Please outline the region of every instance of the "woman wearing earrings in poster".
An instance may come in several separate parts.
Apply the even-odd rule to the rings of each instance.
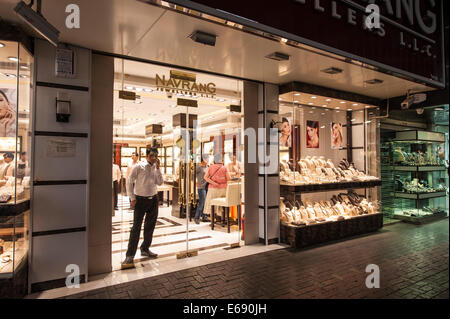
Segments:
[[[291,126],[289,121],[287,118],[283,117],[282,120],[281,131],[279,140],[280,144],[280,146],[287,147],[291,148]]]
[[[0,89],[0,137],[15,137],[16,133],[16,113],[14,107],[8,98],[4,90]]]

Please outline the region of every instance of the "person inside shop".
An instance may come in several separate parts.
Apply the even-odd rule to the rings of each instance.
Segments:
[[[284,117],[282,119],[281,129],[280,142],[280,146],[289,147],[291,147],[291,127],[288,119]]]
[[[127,182],[127,191],[128,195],[131,199],[131,207],[134,208],[134,214],[133,225],[131,231],[125,260],[122,264],[122,268],[127,268],[134,267],[134,258],[138,245],[142,223],[145,216],[144,227],[144,239],[140,247],[141,252],[141,256],[151,258],[156,258],[157,254],[150,251],[150,248],[158,214],[158,197],[157,186],[162,185],[163,181],[158,154],[157,148],[148,148],[146,152],[146,162],[142,161],[137,163],[132,169]]]
[[[237,161],[237,159],[235,155],[233,155],[232,158],[232,162],[230,162],[227,166],[228,171],[230,175],[231,179],[235,180],[236,179],[240,179],[242,170],[241,163]]]
[[[20,157],[17,163],[17,174],[16,174],[18,178],[22,178],[30,175],[30,171],[28,163],[26,156],[26,152],[22,152],[20,155]]]
[[[121,172],[120,167],[116,164],[114,162],[114,158],[113,160],[113,168],[112,166],[113,172],[113,185],[114,205],[114,210],[118,210],[118,193],[119,185],[121,178]]]
[[[332,148],[334,149],[338,149],[342,147],[343,140],[342,131],[342,125],[339,123],[332,123],[331,136],[332,144]]]
[[[198,224],[200,223],[200,217],[204,223],[209,221],[206,216],[203,212],[204,210],[204,206],[206,195],[206,182],[205,178],[204,178],[208,168],[206,159],[203,158],[201,164],[196,166],[196,176],[198,196],[198,204],[196,209],[196,213],[194,219],[195,223]]]
[[[227,184],[231,179],[231,177],[226,166],[224,166],[223,162],[223,158],[222,154],[215,154],[214,157],[214,164],[210,165],[204,177],[204,178],[208,184],[208,191],[206,196],[205,205],[205,213],[211,216],[211,200],[215,198],[222,197],[226,197],[226,190]]]
[[[10,177],[14,176],[14,155],[10,152],[6,152],[3,156],[4,161],[0,168],[0,186],[1,186],[5,185],[8,179],[8,177]]]
[[[307,121],[307,125],[306,129],[307,133],[307,148],[319,148],[319,122],[317,121]]]
[[[6,93],[0,90],[0,137],[15,137],[16,132],[15,128],[16,122],[16,113],[7,96]]]
[[[138,163],[139,159],[138,154],[135,152],[133,152],[131,156],[131,160],[128,162],[127,167],[125,179],[125,189],[130,174],[133,167]],[[131,202],[131,198],[129,198],[130,204]],[[134,187],[134,185],[131,186]]]

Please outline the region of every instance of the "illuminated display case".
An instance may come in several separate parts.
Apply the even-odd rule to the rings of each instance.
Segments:
[[[391,217],[414,223],[421,223],[428,220],[446,217],[448,213],[448,200],[447,173],[448,165],[445,152],[445,134],[436,132],[410,130],[397,132],[392,140],[384,143],[384,149],[386,150],[385,161],[391,174],[388,178],[394,182],[387,185],[390,189],[393,199],[385,211],[389,213]]]
[[[292,100],[281,98],[277,125],[279,133],[280,199],[280,240],[294,247],[302,247],[372,231],[382,227],[382,217],[379,190],[381,182],[377,159],[378,149],[376,141],[378,128],[376,116],[377,112],[376,106],[369,106],[349,101],[341,101],[325,97],[310,96],[302,93],[294,96],[291,92]],[[303,95],[304,102],[299,101]]]
[[[30,183],[31,169],[30,165],[31,141],[31,106],[32,90],[31,86],[34,66],[32,56],[23,45],[17,42],[0,40],[0,186],[0,297],[3,292],[1,287],[8,287],[8,283],[1,280],[15,277],[17,272],[25,268],[29,248],[30,212]]]

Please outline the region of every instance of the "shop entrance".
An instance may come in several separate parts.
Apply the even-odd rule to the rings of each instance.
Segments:
[[[158,255],[157,259],[183,258],[219,249],[228,249],[239,246],[243,237],[241,220],[244,214],[243,198],[244,182],[244,148],[242,131],[243,127],[241,101],[242,85],[241,81],[211,75],[188,72],[182,70],[122,59],[115,59],[113,149],[113,202],[115,207],[112,219],[112,263],[114,271],[119,269],[127,251],[134,214],[130,197],[134,190],[130,175],[136,165],[147,162],[146,153],[148,148],[156,149],[163,181],[157,186],[158,214],[150,250]],[[152,259],[141,256],[139,248],[143,240],[143,224],[134,263],[145,262]],[[205,191],[205,175],[213,180]]]

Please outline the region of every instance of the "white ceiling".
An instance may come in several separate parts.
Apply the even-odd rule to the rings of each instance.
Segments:
[[[77,0],[81,13],[81,29],[66,29],[65,24],[65,7],[73,0],[44,0],[42,4],[42,12],[49,22],[61,31],[60,40],[66,42],[101,51],[125,55],[238,77],[279,84],[295,81],[299,81],[380,98],[384,98],[404,95],[408,89],[419,91],[431,90],[428,87],[341,61],[328,56],[318,54],[307,50],[296,48],[221,25],[213,23],[133,0]],[[196,30],[217,34],[216,47],[211,47],[192,42],[187,36]],[[12,10],[18,0],[2,0],[0,4],[0,16],[6,20],[20,21]],[[265,55],[278,51],[291,55],[290,61],[280,62],[267,59]],[[319,71],[332,66],[343,69],[344,73],[333,75],[326,74]],[[384,79],[384,83],[377,85],[368,85],[363,82],[372,78]]]

